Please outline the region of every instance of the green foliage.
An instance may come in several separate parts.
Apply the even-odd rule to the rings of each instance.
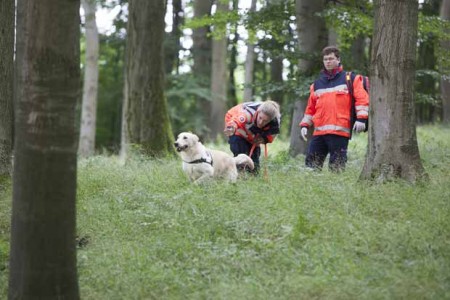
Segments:
[[[248,177],[234,185],[218,182],[203,186],[191,185],[181,169],[181,162],[178,158],[150,159],[137,151],[124,166],[116,156],[98,156],[79,161],[77,202],[78,268],[81,299],[372,299],[448,299],[450,295],[450,255],[448,249],[450,219],[449,152],[449,127],[427,126],[418,128],[418,140],[424,166],[430,176],[430,182],[422,185],[411,185],[401,181],[395,181],[380,185],[358,181],[367,145],[367,135],[355,135],[350,144],[348,168],[344,173],[337,175],[327,171],[311,172],[303,168],[305,157],[292,158],[287,155],[288,144],[281,140],[269,145],[269,159],[262,158],[262,168],[267,168],[269,177]],[[11,190],[1,193],[0,210],[0,241],[0,253],[8,252],[9,224]],[[8,270],[0,268],[0,298],[6,298]]]
[[[227,33],[227,26],[230,25],[230,26],[240,22],[240,17],[237,10],[224,12],[222,11],[218,11],[212,15],[205,15],[205,16],[188,19],[186,19],[185,25],[181,28],[193,28],[191,29],[200,28],[206,26],[212,26],[214,29],[210,33],[211,36],[216,39],[224,38]]]
[[[198,97],[202,98],[206,100],[210,100],[210,90],[206,88],[202,87],[202,79],[192,77],[188,74],[182,74],[180,75],[171,75],[167,77],[167,84],[166,95],[168,103],[169,114],[171,118],[171,124],[174,135],[184,131],[191,131],[201,135],[207,132],[206,124],[200,115],[202,115],[197,104]]]
[[[372,35],[373,29],[373,4],[368,1],[358,1],[358,4],[334,6],[330,4],[321,16],[325,19],[328,28],[332,28],[338,35],[338,44],[342,50],[350,49],[353,41],[360,36],[368,37]]]

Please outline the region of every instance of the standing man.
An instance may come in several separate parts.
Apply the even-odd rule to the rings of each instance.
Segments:
[[[329,164],[330,171],[340,171],[344,169],[347,159],[347,149],[349,140],[351,136],[351,121],[352,101],[347,84],[346,74],[340,62],[340,54],[338,48],[329,45],[322,50],[324,68],[321,72],[319,78],[310,86],[310,94],[304,116],[300,124],[301,128],[301,136],[306,141],[307,129],[314,124],[314,129],[313,136],[308,149],[305,161],[305,165],[310,168],[321,170],[323,166],[326,156],[330,153]],[[357,133],[365,131],[367,126],[369,102],[369,96],[363,85],[363,77],[357,74],[351,82],[353,89],[353,94],[355,101],[356,121],[352,129]]]
[[[225,115],[225,127],[224,132],[229,138],[230,149],[235,156],[242,153],[250,156],[254,163],[255,167],[254,172],[257,173],[259,169],[260,144],[271,143],[279,132],[280,124],[280,109],[278,103],[270,100],[262,102],[246,102],[233,107]]]

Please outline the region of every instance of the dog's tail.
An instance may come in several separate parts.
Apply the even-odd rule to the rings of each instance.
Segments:
[[[244,154],[240,154],[235,157],[234,158],[236,165],[239,166],[247,167],[251,170],[255,169],[254,168],[254,164],[252,160],[248,155]]]

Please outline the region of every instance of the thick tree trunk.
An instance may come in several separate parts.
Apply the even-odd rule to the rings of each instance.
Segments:
[[[224,124],[224,118],[226,111],[227,85],[227,38],[224,36],[219,39],[215,38],[212,43],[212,55],[211,90],[211,110],[209,116],[209,127],[210,129],[209,136],[211,140],[215,140],[219,134],[223,132]],[[227,12],[229,8],[227,3],[223,2],[219,2],[217,6],[217,12]]]
[[[296,7],[297,27],[299,43],[299,50],[306,57],[299,60],[299,71],[305,75],[311,75],[317,65],[323,63],[317,57],[316,53],[320,53],[322,49],[326,46],[328,38],[324,20],[317,16],[316,14],[322,11],[325,7],[325,0],[310,1],[306,0],[296,0]],[[300,131],[299,122],[295,123],[295,120],[301,120],[305,111],[298,108],[305,108],[307,99],[299,99],[302,103],[295,103],[294,107],[292,121],[293,119],[290,136],[290,147],[289,152],[291,156],[295,156],[306,153],[307,147],[307,143],[300,138]]]
[[[125,114],[127,144],[131,143],[140,145],[145,154],[153,156],[163,156],[174,152],[173,145],[173,136],[171,130],[166,100],[164,94],[164,71],[163,48],[165,4],[164,0],[153,1],[141,0],[130,0],[129,5],[129,16],[127,36],[126,77],[126,92],[127,92],[124,110]]]
[[[0,75],[2,79],[0,82],[0,164],[0,183],[3,178],[9,178],[10,176],[12,166],[11,162],[12,148],[13,109],[13,72],[14,40],[14,26],[15,4],[15,0],[6,0],[0,2],[0,28],[3,28],[0,32],[0,57],[2,58],[0,61]]]
[[[201,88],[210,89],[210,82],[212,59],[212,42],[209,36],[210,31],[208,26],[193,29],[193,44],[192,48],[194,64],[193,67],[193,74]],[[198,116],[196,116],[199,120],[198,124],[206,124],[210,114],[211,107],[209,99],[198,97],[197,102],[197,106]],[[194,17],[201,17],[211,14],[212,1],[206,0],[199,1],[194,1]],[[204,128],[195,128],[196,134],[201,134],[203,129]]]
[[[252,101],[253,93],[253,86],[252,88],[253,83],[254,67],[255,54],[254,49],[255,47],[253,39],[254,37],[249,34],[247,42],[247,50],[245,64],[244,87],[244,91],[243,96],[244,102]],[[256,0],[252,0],[250,8],[249,13],[254,13],[256,10]]]
[[[395,178],[400,178],[411,182],[415,182],[426,177],[420,158],[416,135],[414,104],[414,91],[415,61],[418,19],[418,0],[376,0],[374,4],[375,20],[371,66],[371,107],[369,115],[370,120],[368,150],[364,167],[360,179],[374,180],[382,182]]]
[[[99,71],[98,67],[99,47],[99,40],[95,14],[96,12],[96,0],[83,0],[81,1],[85,16],[86,43],[85,68],[83,86],[82,109],[81,115],[80,136],[78,153],[82,157],[87,157],[93,155],[95,151],[96,116],[97,106],[98,77]]]
[[[79,17],[80,2],[73,0],[54,0],[38,1],[18,0],[17,31],[16,73],[17,89],[15,96],[15,143],[10,262],[9,299],[79,299],[77,276],[75,239],[77,154],[76,105],[80,96],[80,59],[79,42],[80,38]]]
[[[442,112],[443,114],[442,119],[445,124],[450,124],[450,68],[448,66],[441,71],[446,75],[441,78],[441,86],[442,108]],[[450,0],[443,0],[440,13],[441,19],[449,21],[450,19]],[[450,41],[448,40],[442,42],[441,45],[445,50],[443,53],[450,53]],[[447,56],[447,63],[449,60]]]

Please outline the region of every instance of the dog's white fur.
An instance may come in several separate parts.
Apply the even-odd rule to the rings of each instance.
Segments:
[[[189,132],[181,132],[178,136],[174,144],[183,161],[182,166],[183,170],[192,182],[199,183],[215,178],[222,178],[230,182],[236,182],[238,175],[237,166],[242,165],[247,167],[252,170],[254,169],[254,164],[250,157],[244,154],[233,157],[222,151],[217,150],[207,149],[199,140],[198,136]]]

